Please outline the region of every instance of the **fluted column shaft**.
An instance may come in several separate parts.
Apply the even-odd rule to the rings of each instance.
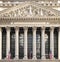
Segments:
[[[37,59],[36,56],[36,27],[33,27],[33,59]]]
[[[0,61],[2,58],[2,28],[0,26]]]
[[[15,59],[19,59],[19,27],[15,27]]]
[[[28,28],[26,27],[24,27],[24,58],[22,59],[27,59],[27,34]]]
[[[52,59],[54,56],[54,27],[51,27],[50,30],[50,50],[52,54]]]
[[[45,27],[41,27],[41,59],[45,59]]]
[[[6,55],[8,58],[8,55],[10,51],[10,27],[6,27],[7,36],[6,39]]]
[[[58,37],[58,59],[60,59],[60,28],[59,26]]]

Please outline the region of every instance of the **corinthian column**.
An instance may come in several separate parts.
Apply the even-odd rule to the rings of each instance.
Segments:
[[[52,59],[54,56],[54,27],[50,27],[50,50],[52,54]]]
[[[41,59],[45,59],[45,27],[41,27]]]
[[[60,28],[59,26],[58,37],[58,59],[60,59]]]
[[[33,59],[37,59],[36,56],[36,27],[33,27]]]
[[[28,28],[26,27],[24,27],[24,58],[22,59],[27,59],[27,34]]]
[[[7,37],[6,38],[6,55],[7,57],[10,51],[10,27],[6,27],[7,36],[6,34]]]
[[[0,61],[2,58],[2,28],[0,26]]]
[[[19,59],[19,27],[15,27],[15,59]]]

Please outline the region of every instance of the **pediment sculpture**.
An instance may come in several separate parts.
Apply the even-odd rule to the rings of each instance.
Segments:
[[[40,7],[40,8],[33,5],[28,5],[28,6],[20,8],[17,8],[6,13],[0,15],[0,16],[5,17],[29,17],[42,16],[55,16],[54,12],[50,11],[51,10],[47,10],[45,9]]]

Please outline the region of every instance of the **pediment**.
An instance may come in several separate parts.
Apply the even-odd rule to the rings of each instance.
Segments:
[[[40,6],[39,5],[38,3],[27,3],[22,5],[18,5],[15,7],[10,8],[6,10],[4,11],[6,12],[2,12],[0,15],[0,17],[34,17],[47,16],[54,16],[58,15],[58,11],[53,10],[55,9],[49,8],[48,8]]]

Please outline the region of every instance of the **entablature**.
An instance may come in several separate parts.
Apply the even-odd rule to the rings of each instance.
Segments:
[[[54,24],[58,24],[56,23],[60,24],[60,17],[44,17],[36,18],[38,17],[32,18],[25,18],[27,17],[23,18],[16,18],[10,17],[12,18],[0,18],[0,23],[3,24],[10,24],[12,21],[12,23],[16,23],[16,22],[20,23],[25,22],[23,23],[30,22],[28,23],[32,22],[36,23],[34,22],[40,22],[38,23],[43,22]]]
[[[60,16],[54,16],[50,17],[50,16],[45,17],[41,16],[42,17],[0,17],[0,20],[7,20],[5,19],[12,20],[60,20]]]

